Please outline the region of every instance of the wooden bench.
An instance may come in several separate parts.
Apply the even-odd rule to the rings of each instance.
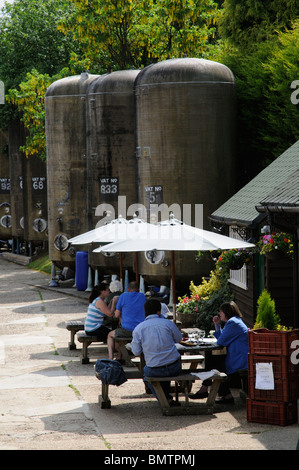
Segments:
[[[219,389],[220,383],[227,378],[226,374],[221,373],[212,377],[212,386],[208,397],[205,403],[195,404],[189,405],[189,395],[190,383],[196,380],[200,380],[199,377],[192,375],[189,373],[182,374],[175,377],[150,378],[148,377],[145,379],[152,384],[159,399],[163,415],[198,414],[212,414],[214,410],[215,399]],[[178,402],[178,390],[182,390],[185,397],[186,406],[178,407],[170,407],[163,390],[161,386],[161,381],[175,381],[176,385],[176,399]],[[111,401],[109,397],[109,384],[102,383],[101,394],[97,397],[102,409],[111,409]],[[125,370],[125,375],[127,379],[143,379],[143,375],[142,371],[136,368],[129,370]],[[95,376],[101,381],[100,375],[97,371]],[[147,393],[150,393],[150,391],[146,389]]]
[[[88,346],[93,343],[95,342],[104,344],[104,342],[102,341],[96,336],[87,335],[85,332],[80,332],[80,330],[77,334],[77,338],[80,343],[82,343],[82,352],[81,363],[83,364],[87,364],[89,363],[88,350]]]
[[[212,383],[209,395],[205,403],[194,404],[192,403],[190,407],[189,398],[190,383],[196,380],[201,380],[199,377],[190,373],[186,373],[173,377],[144,377],[147,382],[152,384],[159,401],[163,415],[174,415],[197,414],[212,414],[214,410],[215,401],[219,388],[221,382],[227,379],[227,375],[223,373],[218,374],[211,377]],[[176,387],[180,385],[180,389],[184,390],[185,402],[184,406],[177,406],[171,407],[164,393],[161,383],[164,381],[175,381]],[[178,393],[176,393],[176,401],[181,404],[178,399]]]
[[[98,396],[98,400],[101,405],[102,410],[103,409],[110,409],[111,407],[111,401],[108,394],[109,390],[109,384],[106,384],[102,383],[102,394]],[[143,373],[139,370],[137,368],[127,371],[125,371],[126,378],[129,379],[143,379]],[[97,371],[96,373],[96,377],[100,380],[101,380],[100,375]]]
[[[197,369],[198,365],[204,362],[204,356],[200,355],[184,355],[182,356],[181,357],[181,364],[189,363],[191,365],[190,366],[189,370],[193,370]],[[140,357],[134,357],[130,359],[132,363],[137,366],[138,369],[140,369]]]
[[[66,328],[69,332],[70,330],[70,341],[68,344],[69,351],[70,350],[74,350],[76,349],[75,336],[78,331],[84,330],[84,322],[80,320],[75,320],[73,321],[68,321],[66,324]]]

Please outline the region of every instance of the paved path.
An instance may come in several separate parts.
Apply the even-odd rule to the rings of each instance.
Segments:
[[[111,387],[112,409],[103,411],[98,404],[100,385],[94,374],[95,359],[108,357],[106,346],[96,345],[91,348],[91,363],[83,366],[80,361],[80,346],[74,351],[68,351],[69,332],[65,328],[66,321],[73,319],[85,319],[88,292],[77,292],[75,288],[60,287],[55,289],[49,287],[50,277],[5,260],[0,256],[0,449],[32,450],[130,450],[183,451],[190,452],[201,449],[208,450],[262,450],[271,449],[292,450],[296,448],[299,435],[299,424],[285,427],[247,423],[245,403],[236,395],[236,404],[211,416],[162,417],[156,400],[145,393],[142,381],[131,380],[118,387]]]

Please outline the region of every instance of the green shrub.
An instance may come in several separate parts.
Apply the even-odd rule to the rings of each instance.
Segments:
[[[260,295],[257,302],[258,307],[257,310],[256,323],[255,321],[254,329],[261,328],[266,328],[270,330],[275,330],[279,329],[280,317],[276,313],[275,301],[271,297],[268,291],[265,288]]]
[[[211,329],[214,329],[213,318],[214,316],[219,314],[220,307],[223,303],[228,301],[233,300],[233,295],[227,282],[225,282],[220,288],[219,290],[212,292],[208,298],[202,299],[199,308],[199,312],[196,324],[198,328],[205,330],[206,334],[207,335]]]

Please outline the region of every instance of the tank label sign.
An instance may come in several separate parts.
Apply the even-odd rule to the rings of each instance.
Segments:
[[[10,193],[11,186],[10,179],[11,178],[5,177],[1,177],[0,180],[0,194],[5,194]]]
[[[119,178],[117,177],[100,177],[99,179],[100,191],[100,202],[114,201],[118,201],[119,189]]]
[[[159,205],[163,203],[163,186],[159,185],[155,185],[151,186],[145,186],[145,199],[148,210],[151,204],[155,204]]]
[[[46,190],[46,177],[32,177],[32,187],[33,191],[37,191],[40,192]]]

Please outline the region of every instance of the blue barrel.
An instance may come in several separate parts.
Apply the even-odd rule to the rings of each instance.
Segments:
[[[75,274],[76,287],[78,291],[82,291],[86,290],[88,281],[88,252],[84,251],[78,251],[76,254],[76,276]]]

